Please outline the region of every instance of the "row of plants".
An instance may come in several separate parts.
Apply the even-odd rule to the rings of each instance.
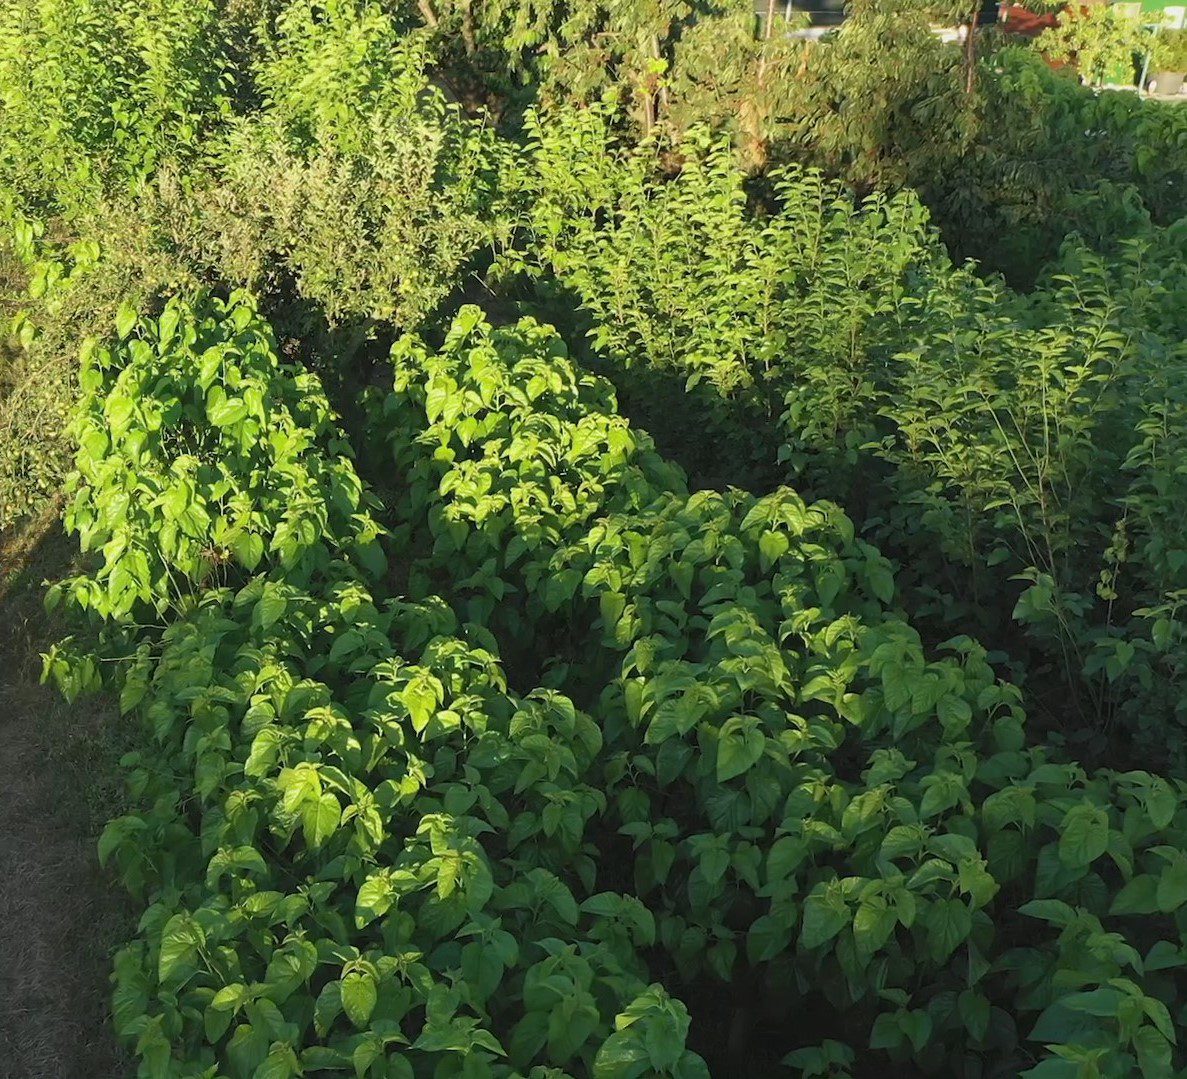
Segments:
[[[646,951],[655,940],[654,918],[635,898],[606,889],[597,858],[603,735],[558,691],[511,692],[487,632],[459,624],[442,600],[386,599],[374,590],[385,569],[374,498],[366,492],[314,376],[279,361],[274,336],[247,296],[170,301],[156,320],[122,317],[117,340],[87,343],[82,360],[83,399],[77,418],[78,476],[66,520],[94,567],[50,592],[78,618],[78,634],[46,656],[46,672],[70,695],[109,686],[143,729],[142,747],[124,760],[136,813],[111,822],[98,850],[144,905],[137,938],[115,958],[114,1020],[118,1033],[135,1044],[144,1077],[281,1077],[344,1071],[363,1076],[705,1076],[704,1062],[684,1048],[689,1014],[647,975]]]
[[[0,5],[0,95],[4,105],[0,131],[0,210],[73,214],[89,208],[105,191],[134,184],[153,174],[164,159],[193,157],[201,151],[203,141],[231,111],[237,85],[230,47],[236,32],[235,20],[217,0],[183,4],[170,0],[136,3],[126,0],[39,0],[35,3],[7,0]]]
[[[706,997],[715,1012],[729,993],[731,1021],[709,1044],[743,1046],[734,1066],[756,1068],[776,1049],[805,1074],[846,1074],[849,1063],[878,1055],[940,1075],[1171,1075],[1170,1018],[1178,989],[1148,971],[1182,940],[1159,942],[1158,911],[1179,909],[1161,865],[1176,864],[1181,787],[1143,772],[1088,774],[1028,740],[1017,688],[997,679],[983,649],[966,636],[950,640],[933,656],[895,609],[891,568],[834,505],[806,503],[787,487],[761,498],[740,492],[690,494],[681,475],[617,414],[610,384],[573,366],[555,332],[530,321],[498,330],[464,309],[438,352],[411,338],[395,345],[395,392],[376,398],[369,431],[386,433],[400,498],[390,500],[395,556],[406,563],[410,595],[448,592],[460,615],[480,621],[507,643],[513,671],[521,648],[586,709],[604,734],[606,819],[632,842],[634,889],[657,916],[658,934],[695,1016]],[[828,1041],[810,1046],[792,1015],[807,1016]]]
[[[1105,183],[1132,185],[1155,220],[1168,224],[1187,210],[1177,178],[1184,168],[1184,118],[1172,105],[1121,94],[1100,94],[1080,84],[1076,71],[1093,85],[1121,59],[1123,67],[1150,45],[1140,27],[1106,5],[1064,12],[1057,27],[1028,46],[988,29],[961,45],[940,40],[932,27],[975,24],[978,4],[907,0],[856,0],[846,5],[846,22],[816,43],[788,35],[800,25],[775,5],[772,18],[756,18],[751,0],[662,0],[620,7],[597,0],[554,0],[526,5],[498,0],[420,0],[406,14],[424,26],[452,76],[511,125],[527,104],[547,115],[609,101],[617,131],[632,140],[660,133],[678,143],[700,126],[728,136],[748,168],[763,172],[772,162],[818,166],[861,192],[913,189],[922,196],[958,258],[974,257],[1026,285],[1087,216],[1079,203]],[[1173,33],[1155,38],[1157,62],[1174,62]],[[1060,57],[1079,66],[1054,72],[1046,60]]]
[[[225,283],[253,288],[284,316],[283,336],[307,340],[335,325],[358,347],[377,324],[417,326],[429,320],[461,285],[477,254],[497,243],[501,211],[495,179],[513,144],[496,139],[488,123],[466,117],[434,80],[431,51],[400,14],[373,3],[183,2],[155,0],[151,6],[4,1],[0,13],[0,219],[17,241],[6,258],[0,389],[0,528],[12,527],[62,484],[67,456],[64,423],[77,396],[77,341],[111,322],[120,303]],[[86,272],[73,272],[80,251]]]
[[[1183,251],[1183,118],[1171,108],[1083,91],[1018,49],[966,54],[937,42],[920,5],[861,3],[844,31],[819,47],[755,33],[749,3],[643,5],[241,0],[120,6],[0,0],[0,211],[21,224],[14,286],[33,293],[0,365],[0,528],[61,483],[64,416],[76,411],[77,472],[66,517],[92,562],[51,594],[80,624],[46,664],[68,694],[108,687],[138,719],[144,745],[127,761],[137,812],[112,824],[100,848],[146,908],[137,939],[117,959],[116,1023],[149,1076],[450,1075],[633,1077],[786,1066],[802,1074],[1173,1075],[1181,1060],[1185,787],[1145,771],[1087,771],[1059,743],[1127,755],[1134,741],[1179,765],[1183,660],[1180,498]],[[491,256],[503,295],[557,312],[657,434],[711,488],[742,482],[756,493],[698,491],[620,414],[610,385],[572,364],[556,332],[531,322],[496,331],[465,307],[439,349],[407,336],[394,349],[395,390],[374,399],[359,467],[317,378],[293,356],[349,381],[367,346],[394,326],[440,328]],[[951,235],[1032,271],[1070,228],[1082,231],[1028,297],[951,263],[925,208]],[[1026,630],[1008,680],[968,631],[1005,639],[1013,616]],[[837,498],[904,567],[898,574],[841,511],[782,487],[789,475],[802,490]],[[244,294],[220,302],[198,288],[250,283],[278,316],[274,330]],[[1007,100],[1024,121],[988,126]]]
[[[669,993],[689,990],[693,1008],[734,993],[729,1031],[708,1030],[707,1049],[781,1058],[804,1075],[844,1075],[880,1057],[946,1074],[1171,1075],[1182,953],[1184,788],[1143,772],[1092,774],[1028,743],[1017,689],[996,679],[981,647],[960,637],[933,659],[894,610],[890,568],[834,506],[806,504],[787,488],[768,496],[689,494],[680,474],[616,413],[609,384],[574,368],[556,334],[531,322],[500,332],[466,308],[437,355],[410,338],[396,346],[396,390],[376,401],[375,432],[390,441],[394,500],[385,511],[361,481],[314,376],[279,362],[273,334],[246,296],[169,303],[155,321],[122,315],[117,338],[84,348],[77,484],[67,516],[94,568],[50,593],[74,611],[79,633],[47,656],[47,671],[70,695],[109,686],[144,729],[143,747],[125,761],[138,812],[111,823],[99,848],[146,907],[137,940],[116,958],[116,1028],[137,1044],[142,1076],[279,1076],[345,1068],[359,1075],[706,1075],[695,1024]],[[543,659],[542,689],[513,692],[497,657],[500,638]]]
[[[1011,622],[1024,628],[1029,655],[1013,645],[1041,690],[1045,667],[1054,676],[1055,722],[1101,743],[1102,732],[1138,740],[1144,752],[1177,753],[1182,716],[1184,558],[1175,512],[1181,484],[1176,448],[1182,437],[1183,298],[1187,285],[1182,226],[1150,227],[1105,255],[1072,241],[1035,291],[1025,298],[950,261],[916,198],[874,196],[861,203],[818,173],[778,169],[762,189],[749,188],[726,143],[704,138],[673,179],[660,173],[662,146],[624,147],[593,110],[534,130],[532,167],[523,174],[525,243],[498,263],[511,288],[526,279],[537,302],[554,312],[572,296],[585,314],[589,345],[664,439],[710,483],[770,484],[785,476],[844,503],[907,567],[912,611],[943,626],[976,626],[994,641],[1009,637]]]
[[[1048,66],[1033,49],[1010,45],[984,55],[978,87],[983,100],[982,125],[965,152],[949,156],[929,172],[918,171],[904,183],[916,189],[931,211],[947,245],[958,260],[974,258],[1021,288],[1030,288],[1045,263],[1057,256],[1062,241],[1076,233],[1108,252],[1115,240],[1143,231],[1148,222],[1167,226],[1187,214],[1182,189],[1174,179],[1184,168],[1187,120],[1175,103],[1143,99],[1132,93],[1094,91]]]

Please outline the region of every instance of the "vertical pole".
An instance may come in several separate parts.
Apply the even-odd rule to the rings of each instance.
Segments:
[[[971,94],[975,86],[976,56],[976,33],[979,20],[980,7],[974,9],[966,32],[965,53],[966,75],[966,94]]]
[[[1139,94],[1147,93],[1147,79],[1153,51],[1153,40],[1150,46],[1145,51],[1141,73],[1139,81]],[[1161,22],[1154,30],[1152,37],[1156,38],[1161,30]]]
[[[777,0],[767,0],[767,9],[764,28],[762,49],[758,73],[760,83],[764,80],[767,61],[767,43],[772,36],[774,24],[774,16]]]
[[[663,75],[660,75],[659,98],[660,111],[664,115],[668,114],[670,104],[668,87]],[[652,51],[655,59],[659,61],[663,59],[661,50],[659,34],[652,36]]]

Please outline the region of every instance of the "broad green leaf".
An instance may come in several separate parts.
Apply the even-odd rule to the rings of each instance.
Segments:
[[[255,570],[259,565],[264,555],[264,546],[262,538],[254,533],[245,533],[241,532],[231,540],[231,549],[239,563],[249,570]]]
[[[1158,898],[1159,879],[1149,874],[1139,874],[1122,887],[1113,899],[1109,912],[1114,915],[1137,914],[1152,914],[1160,909]]]
[[[217,401],[208,407],[208,418],[213,425],[222,428],[234,426],[246,418],[248,410],[245,402],[241,397],[233,396]]]
[[[254,1073],[252,1079],[291,1079],[304,1073],[291,1045],[278,1043],[272,1047],[265,1061]]]
[[[862,901],[859,905],[853,919],[854,939],[859,952],[866,956],[871,956],[884,946],[893,933],[898,921],[896,910],[888,906],[884,898],[879,895]]]
[[[786,533],[779,531],[765,531],[759,541],[762,569],[766,570],[779,560],[787,551],[790,545],[789,539]]]
[[[723,783],[748,771],[762,756],[767,743],[759,720],[751,717],[732,717],[722,726],[718,740],[716,774],[719,783]]]
[[[407,708],[414,728],[419,733],[423,733],[441,702],[440,685],[436,679],[423,672],[414,676],[398,695]]]
[[[278,592],[269,581],[255,608],[255,615],[261,628],[266,630],[275,625],[287,610],[287,600],[284,595]]]
[[[336,796],[328,792],[323,794],[317,799],[306,802],[303,811],[303,831],[306,844],[313,850],[317,850],[327,842],[338,828],[341,817],[341,806]]]
[[[338,981],[332,981],[327,983],[319,994],[315,1003],[314,1014],[315,1026],[320,1036],[324,1038],[343,1009],[342,994],[342,983]]]
[[[975,1041],[983,1041],[988,1030],[991,1011],[990,1002],[983,994],[971,989],[966,989],[960,993],[958,1000],[958,1011],[966,1029]]]
[[[195,963],[198,950],[205,942],[205,934],[200,925],[187,913],[179,913],[170,918],[162,931],[157,975],[164,984],[187,977]]]
[[[1107,812],[1098,806],[1084,803],[1067,810],[1060,828],[1059,857],[1061,862],[1072,869],[1088,866],[1107,851],[1109,839],[1109,820]]]
[[[381,917],[389,911],[396,898],[396,893],[390,877],[383,873],[371,875],[360,888],[356,902],[355,915],[356,926],[361,929],[376,918]]]
[[[166,349],[173,340],[179,320],[179,310],[175,303],[170,303],[165,308],[158,321],[158,337],[161,348]]]
[[[927,928],[928,946],[931,957],[937,962],[943,962],[968,938],[972,924],[971,912],[959,898],[933,901],[921,914],[922,922]]]
[[[1179,851],[1173,851],[1158,880],[1156,896],[1158,909],[1164,912],[1174,912],[1187,901],[1187,856]]]
[[[1149,1026],[1141,1026],[1134,1035],[1133,1041],[1142,1075],[1142,1079],[1170,1079],[1175,1073],[1173,1065],[1171,1044],[1159,1031]]]
[[[117,335],[122,341],[128,337],[135,325],[138,317],[136,309],[125,299],[118,309],[115,322]]]
[[[791,943],[793,934],[789,919],[781,918],[774,914],[765,914],[759,916],[751,925],[747,933],[747,955],[752,964],[769,961],[786,950]]]
[[[377,987],[373,976],[367,973],[358,971],[347,974],[341,981],[340,993],[343,1010],[356,1028],[362,1029],[368,1025],[378,999]]]
[[[808,895],[804,903],[803,918],[800,939],[802,947],[815,948],[825,944],[851,923],[851,916],[849,910],[841,896],[833,890]]]

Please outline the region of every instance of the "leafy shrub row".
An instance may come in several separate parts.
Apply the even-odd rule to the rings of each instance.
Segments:
[[[689,131],[704,126],[729,138],[749,169],[790,162],[819,167],[859,192],[914,190],[929,208],[952,249],[1028,285],[1067,235],[1082,228],[1129,232],[1135,215],[1167,225],[1187,212],[1179,177],[1187,166],[1187,118],[1171,103],[1144,101],[1132,94],[1095,92],[1081,85],[1074,68],[1053,72],[1041,55],[1053,42],[1019,46],[1014,35],[979,34],[975,48],[939,41],[932,26],[967,24],[976,6],[922,0],[856,0],[846,6],[846,22],[815,43],[791,38],[781,10],[769,25],[747,0],[715,0],[691,6],[684,0],[620,6],[597,0],[547,0],[526,5],[499,0],[419,0],[415,12],[454,77],[478,84],[497,109],[532,102],[555,118],[571,106],[610,102],[614,125],[633,139],[659,132],[681,144]]]
[[[5,354],[0,422],[0,527],[12,526],[61,485],[69,447],[64,428],[77,392],[77,341],[110,320],[125,297],[151,311],[160,297],[206,285],[250,285],[290,312],[288,332],[301,336],[328,323],[388,321],[418,327],[454,292],[479,249],[492,243],[497,226],[496,161],[511,150],[481,123],[465,118],[430,78],[431,56],[423,39],[406,34],[408,21],[374,3],[203,3],[157,0],[147,6],[46,2],[0,3],[0,223],[15,234],[26,272],[0,282],[0,307],[25,311]]]
[[[261,105],[231,126],[226,139],[209,147],[213,163],[203,188],[206,240],[224,244],[213,256],[228,280],[275,284],[287,271],[303,297],[316,303],[330,320],[372,318],[414,328],[427,319],[458,284],[464,269],[497,228],[496,163],[502,151],[489,128],[466,117],[429,78],[432,57],[421,38],[409,36],[401,20],[375,3],[324,3],[302,0],[286,5],[269,37],[269,48],[254,56],[250,71]]]
[[[773,450],[799,483],[836,496],[911,568],[912,609],[1005,637],[1011,618],[1025,627],[1040,687],[1044,667],[1054,671],[1061,716],[1092,734],[1119,723],[1148,750],[1181,726],[1183,553],[1175,517],[1180,477],[1174,448],[1182,438],[1183,225],[1148,230],[1107,256],[1071,243],[1034,294],[1024,298],[949,262],[917,201],[906,195],[857,203],[817,173],[789,170],[772,174],[770,206],[753,206],[726,144],[707,143],[672,179],[658,175],[655,148],[623,149],[593,111],[536,129],[527,186],[532,194],[524,256],[501,265],[540,277],[543,297],[555,305],[551,274],[581,302],[593,347],[669,442],[688,445],[689,458],[706,477],[755,483],[779,477]],[[713,433],[712,439],[681,437],[687,426],[676,400]]]
[[[821,996],[840,1016],[828,1045],[801,1045],[789,1063],[817,1067],[844,1041],[946,1074],[1111,1075],[1170,1074],[1182,939],[1182,787],[1142,772],[1087,774],[1027,740],[1017,688],[997,681],[980,646],[956,637],[932,660],[915,632],[888,608],[895,590],[888,566],[833,506],[807,505],[787,488],[768,495],[688,493],[681,478],[616,413],[609,385],[572,367],[555,335],[533,323],[492,331],[472,309],[463,311],[439,354],[410,339],[396,345],[396,391],[379,402],[372,427],[387,431],[405,498],[391,504],[399,557],[409,557],[413,595],[452,585],[455,604],[504,638],[554,655],[550,676],[569,690],[603,730],[607,818],[634,846],[634,886],[658,916],[659,934],[685,984],[702,975],[754,989],[783,1031],[791,1013],[817,1015]],[[784,1050],[805,1037],[793,1024]]]
[[[705,1074],[684,1045],[689,1016],[648,978],[644,951],[661,946],[681,984],[701,974],[746,984],[782,1010],[822,997],[845,1012],[844,1035],[817,1045],[795,1030],[788,1063],[815,1073],[870,1049],[963,1075],[979,1056],[1033,1075],[1170,1074],[1182,952],[1184,789],[1143,773],[1089,775],[1026,743],[1016,689],[996,681],[981,649],[965,638],[931,661],[913,631],[883,607],[894,589],[887,565],[830,506],[807,506],[792,493],[689,497],[680,476],[615,414],[608,384],[576,372],[553,333],[532,324],[493,332],[467,309],[438,357],[409,340],[397,348],[397,391],[381,405],[406,495],[394,517],[419,599],[375,602],[377,524],[314,380],[279,364],[269,331],[245,298],[170,305],[154,323],[123,315],[120,345],[88,347],[78,433],[80,484],[69,520],[99,557],[97,569],[57,590],[103,631],[100,651],[68,641],[46,664],[69,693],[96,687],[100,665],[145,726],[146,746],[128,762],[141,813],[112,822],[100,848],[147,904],[139,939],[117,958],[116,1025],[138,1044],[144,1076],[271,1076],[345,1067],[361,1075],[550,1075]],[[454,582],[454,601],[501,633],[568,625],[576,636],[549,677],[590,702],[588,718],[555,689],[509,692],[488,631],[458,620],[426,587],[432,577]],[[635,848],[613,860],[615,830]]]
[[[485,633],[461,628],[442,602],[376,601],[367,583],[382,569],[372,509],[314,378],[279,362],[271,331],[245,296],[170,303],[157,321],[122,315],[118,344],[87,346],[83,367],[84,400],[77,423],[79,481],[67,523],[96,554],[96,569],[54,589],[100,634],[98,652],[78,638],[47,656],[47,671],[71,694],[109,684],[144,726],[144,747],[126,762],[139,812],[110,823],[99,849],[146,906],[137,940],[116,957],[115,1023],[119,1034],[136,1042],[143,1077],[275,1077],[341,1071],[363,1076],[660,1076],[705,1076],[703,1061],[683,1048],[688,1012],[648,978],[643,952],[656,935],[652,915],[632,897],[598,888],[593,832],[605,796],[593,785],[602,738],[596,726],[556,691],[511,694]]]

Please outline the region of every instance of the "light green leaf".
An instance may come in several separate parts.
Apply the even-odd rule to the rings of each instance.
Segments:
[[[161,982],[166,983],[182,979],[190,973],[197,955],[197,951],[205,942],[205,932],[189,913],[179,913],[170,918],[162,932],[158,966],[158,975]]]
[[[341,980],[341,1000],[344,1011],[355,1027],[361,1029],[366,1027],[374,1010],[378,998],[377,987],[373,977],[370,973],[354,971]]]
[[[828,942],[850,923],[851,916],[842,896],[834,890],[830,889],[809,895],[805,901],[800,939],[802,947],[815,948]]]
[[[355,915],[356,924],[360,929],[373,920],[386,914],[396,899],[395,889],[390,878],[384,873],[380,872],[369,877],[361,887],[356,900]]]
[[[128,301],[124,300],[117,311],[115,323],[117,334],[120,339],[124,340],[128,337],[135,325],[138,317],[136,310]]]
[[[716,773],[718,782],[723,783],[746,772],[762,757],[766,743],[759,720],[752,717],[732,717],[721,728],[718,743]]]
[[[1107,812],[1102,808],[1086,802],[1068,810],[1061,825],[1058,851],[1061,862],[1070,868],[1086,867],[1106,852],[1109,840],[1109,820]]]
[[[223,428],[233,426],[246,418],[248,410],[245,402],[242,398],[233,396],[218,400],[208,406],[207,414],[211,423],[217,427]]]
[[[1142,1075],[1142,1079],[1170,1079],[1174,1074],[1171,1043],[1158,1031],[1151,1026],[1142,1026],[1135,1032],[1133,1041]]]
[[[336,796],[328,792],[322,794],[318,799],[306,802],[303,811],[303,831],[306,844],[313,850],[319,849],[337,830],[341,817],[341,806]]]
[[[892,934],[898,920],[896,911],[888,905],[882,896],[874,896],[862,901],[859,905],[853,920],[854,937],[859,953],[866,957],[871,956],[884,946]]]

